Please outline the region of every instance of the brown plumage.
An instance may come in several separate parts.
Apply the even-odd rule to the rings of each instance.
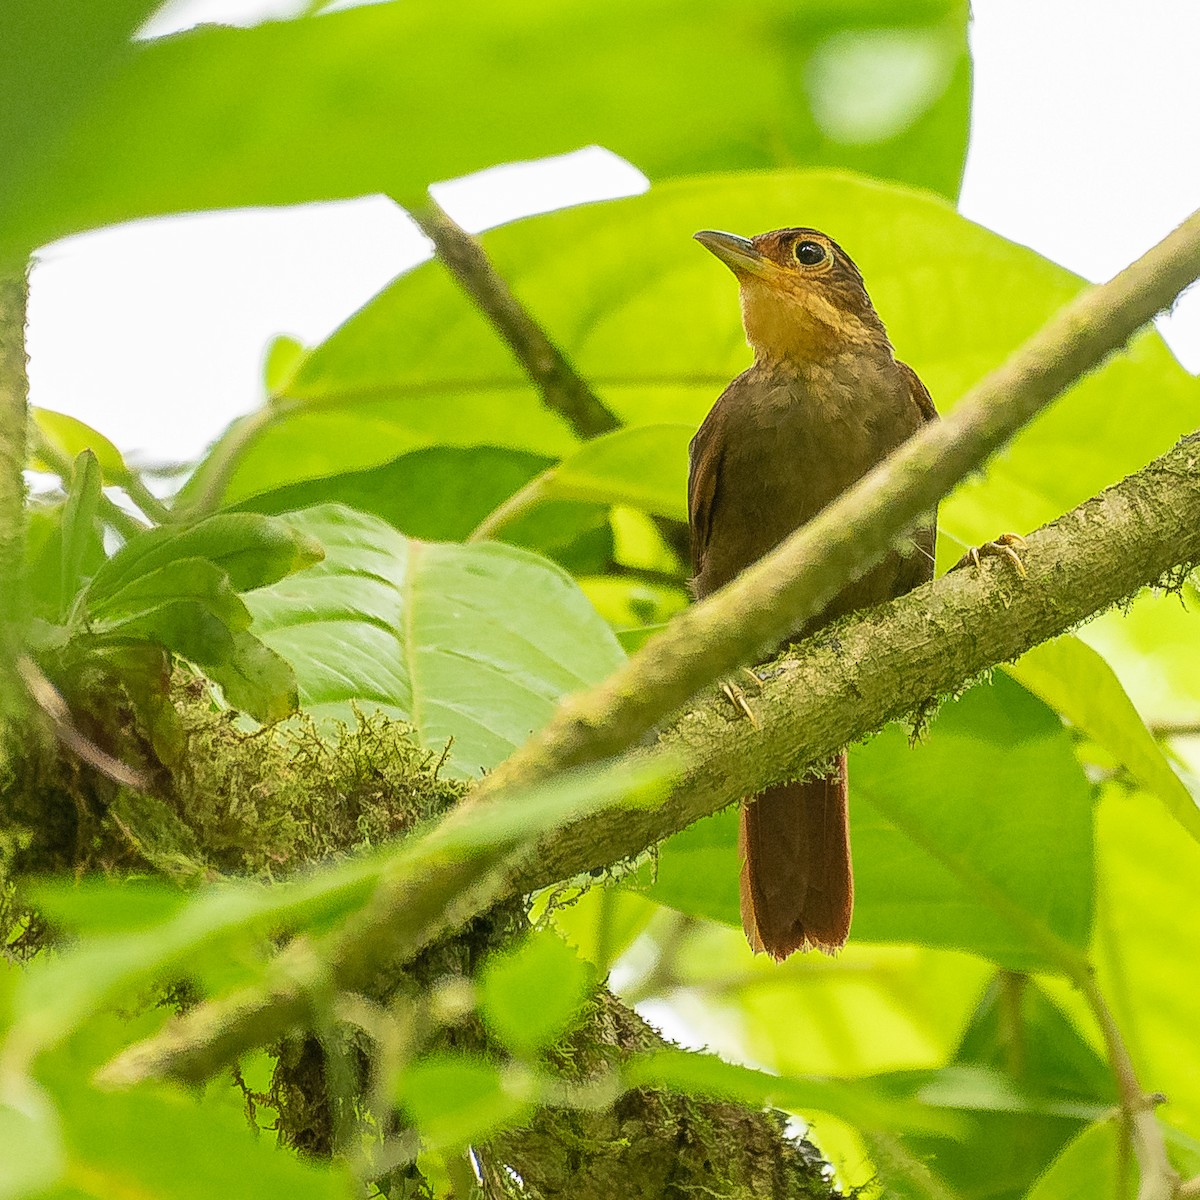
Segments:
[[[751,240],[706,230],[695,237],[734,271],[739,283],[743,321],[756,361],[722,393],[690,445],[689,505],[695,594],[699,598],[717,590],[825,507],[936,414],[927,391],[911,368],[898,361],[854,263],[832,239],[811,228],[789,228],[762,234]],[[847,817],[847,773],[844,753],[829,776],[775,785],[742,805],[740,831],[742,920],[751,946],[781,960],[798,949],[838,950],[847,940],[854,901]],[[913,536],[909,552],[892,554],[837,595],[819,616],[793,631],[798,639],[851,610],[881,603],[933,577],[934,518]]]

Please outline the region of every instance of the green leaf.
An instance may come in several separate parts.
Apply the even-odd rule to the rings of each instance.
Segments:
[[[915,366],[943,413],[1087,284],[1035,253],[977,226],[931,195],[824,171],[780,171],[674,180],[631,199],[553,213],[494,230],[482,239],[499,272],[613,411],[629,424],[681,423],[695,428],[729,381],[749,364],[732,276],[688,236],[696,229],[718,227],[749,233],[803,221],[830,231],[854,255],[901,358]],[[231,501],[305,478],[368,468],[422,446],[492,444],[559,458],[571,451],[575,438],[544,406],[503,343],[442,267],[432,262],[400,277],[306,358],[288,390],[292,405],[279,408],[235,454],[226,498]],[[1031,530],[1144,464],[1200,424],[1200,384],[1185,372],[1155,334],[1146,332],[1042,415],[941,507],[944,550],[952,559],[1002,529]],[[233,445],[230,434],[198,470],[199,488]],[[1130,394],[1141,396],[1136,423],[1126,419]]]
[[[138,534],[113,556],[97,574],[89,588],[88,603],[94,609],[102,606],[131,582],[180,559],[202,558],[210,561],[227,574],[234,589],[239,592],[259,588],[321,560],[321,545],[296,533],[288,524],[274,518],[245,512],[215,515],[187,528],[160,527]]]
[[[992,981],[965,1030],[955,1057],[956,1062],[980,1064],[1009,1073],[1017,1084],[1040,1095],[1110,1107],[1118,1102],[1114,1080],[1107,1063],[1035,981],[1028,977],[1003,971]]]
[[[267,349],[264,365],[264,383],[269,396],[283,391],[307,351],[304,345],[295,339],[284,335],[274,337]]]
[[[100,595],[88,605],[89,627],[98,636],[113,634],[121,636],[129,625],[153,619],[153,614],[166,605],[185,602],[205,609],[231,630],[249,629],[251,621],[250,613],[234,588],[226,571],[206,558],[191,557],[172,560],[162,566],[134,576],[124,586]]]
[[[340,1170],[284,1152],[249,1126],[240,1105],[215,1103],[211,1095],[200,1098],[164,1084],[121,1091],[100,1091],[87,1085],[85,1072],[66,1055],[42,1070],[57,1102],[69,1147],[68,1178],[86,1185],[87,1195],[156,1197],[162,1200],[208,1200],[214,1196],[245,1196],[248,1192],[306,1200],[342,1200],[347,1194],[347,1183]]]
[[[143,574],[128,574],[129,582],[105,593],[90,607],[86,641],[104,646],[151,642],[191,660],[221,687],[229,704],[262,722],[278,720],[297,710],[298,692],[295,674],[289,663],[250,632],[251,613],[235,590],[225,569],[206,558],[178,558]],[[147,554],[142,562],[143,566],[154,560]],[[245,560],[238,562],[245,579]]]
[[[106,484],[123,484],[129,477],[129,471],[119,450],[110,440],[75,417],[47,409],[31,407],[30,415],[38,431],[53,450],[57,458],[74,462],[82,452],[89,451],[94,455],[103,473],[103,479]],[[35,449],[33,464],[37,469],[53,471],[55,467],[38,456]]]
[[[690,425],[675,423],[626,428],[590,440],[565,458],[549,477],[545,489],[545,496],[584,500],[607,504],[624,504],[652,513],[687,522],[688,445],[695,429]]]
[[[1139,1076],[1148,1091],[1163,1092],[1170,1100],[1160,1111],[1163,1119],[1193,1135],[1200,1136],[1200,1074],[1195,1069],[1194,1013],[1196,996],[1200,993],[1200,908],[1195,881],[1200,878],[1200,846],[1180,832],[1177,822],[1148,794],[1110,784],[1104,788],[1097,814],[1097,859],[1104,903],[1099,907],[1092,953],[1097,980],[1110,1003],[1127,1044],[1134,1048]],[[1073,997],[1064,993],[1059,1002],[1067,1004]]]
[[[492,1033],[517,1055],[530,1055],[554,1042],[577,1017],[585,1000],[595,985],[595,973],[553,932],[533,932],[514,950],[488,960],[479,978],[479,1004],[482,1017]]]
[[[425,1140],[439,1147],[461,1147],[500,1128],[518,1123],[531,1111],[531,1095],[522,1075],[502,1071],[490,1062],[461,1055],[442,1054],[428,1057],[415,1064],[401,1077],[398,1098]]]
[[[923,743],[910,749],[904,731],[893,725],[850,755],[850,804],[856,880],[853,940],[908,942],[970,950],[1014,969],[1062,970],[1065,959],[1087,946],[1091,922],[1093,891],[1092,799],[1064,728],[1049,709],[1006,677],[998,676],[942,709]],[[738,925],[736,811],[701,822],[669,840],[661,850],[658,879],[650,895],[681,910]]]
[[[955,1140],[917,1135],[904,1137],[905,1148],[919,1161],[934,1163],[941,1178],[963,1199],[1024,1195],[1044,1169],[1085,1124],[1112,1111],[1117,1102],[1115,1085],[1107,1065],[1060,1010],[1030,978],[1004,972],[997,976],[968,1025],[953,1061],[939,1070],[895,1075],[889,1083],[897,1098],[908,1094],[924,1103],[950,1106],[970,1115],[970,1136]]]
[[[1005,668],[1012,676],[1111,753],[1146,790],[1158,796],[1166,807],[1195,840],[1200,840],[1200,806],[1168,762],[1111,668],[1097,652],[1075,637],[1065,635],[1029,650],[1017,663]]]
[[[1097,1197],[1112,1197],[1116,1200],[1134,1196],[1136,1173],[1132,1168],[1126,1172],[1126,1187],[1118,1190],[1117,1185],[1122,1176],[1121,1124],[1115,1119],[1097,1122],[1083,1130],[1062,1152],[1027,1194],[1026,1200],[1093,1200]]]
[[[295,671],[292,664],[250,632],[234,632],[231,654],[219,661],[201,665],[214,681],[220,685],[229,704],[264,723],[280,720],[299,709],[299,689]]]
[[[176,916],[188,901],[187,894],[178,888],[156,879],[85,877],[68,886],[50,879],[22,882],[22,896],[35,906],[44,917],[63,929],[82,935],[121,933],[147,928]]]
[[[412,724],[421,745],[440,751],[451,741],[450,764],[458,774],[471,775],[494,766],[547,721],[561,696],[603,679],[624,657],[613,635],[564,571],[529,552],[495,542],[466,546],[416,542],[378,519],[333,504],[297,512],[286,518],[300,537],[314,537],[327,549],[326,561],[309,571],[247,597],[259,636],[297,668],[302,705],[318,715],[349,716],[353,706],[380,710]]]
[[[62,540],[60,617],[64,617],[84,583],[97,571],[104,560],[103,534],[98,512],[102,491],[101,469],[96,456],[89,450],[83,450],[76,459],[62,519]]]
[[[452,10],[427,2],[377,5],[244,29],[209,26],[139,46],[65,139],[56,139],[52,167],[0,205],[4,252],[23,251],[72,231],[156,213],[301,202],[378,193],[421,197],[429,183],[504,163],[603,145],[658,179],[681,173],[808,163],[850,167],[956,196],[965,153],[970,94],[965,5],[958,0],[927,0],[917,9],[898,0],[799,8],[785,0],[762,0],[751,12],[734,0],[582,2],[549,10],[536,0],[515,0],[500,10],[485,0],[465,0]],[[827,63],[853,61],[856,44],[905,39],[908,50],[873,60],[879,78],[866,83],[888,119],[849,144],[837,120],[846,99]],[[924,66],[917,85],[895,86],[897,58],[912,60],[914,47]],[[32,119],[20,90],[10,96],[14,119]],[[39,64],[55,78],[69,66],[53,59]],[[479,97],[487,97],[487,120],[480,120]]]
[[[23,191],[28,200],[38,193],[39,168],[45,168],[59,150],[65,133],[92,105],[97,92],[118,63],[129,55],[131,34],[159,5],[159,0],[118,0],[81,6],[68,0],[8,0],[0,9],[0,161],[3,165],[3,208],[9,208]],[[0,253],[0,259],[17,264],[34,245],[9,242]]]

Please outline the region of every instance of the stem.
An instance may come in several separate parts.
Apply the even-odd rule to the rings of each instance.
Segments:
[[[104,519],[126,540],[145,529],[146,525],[120,507],[106,492],[101,491],[99,503]],[[68,486],[73,476],[74,464],[37,431],[36,426],[32,430],[37,456]],[[126,492],[129,488],[123,483]]]
[[[545,498],[547,490],[554,478],[557,468],[551,467],[537,475],[488,514],[466,538],[467,543],[492,539],[504,526],[534,508]]]
[[[194,475],[191,480],[201,478],[195,494],[177,504],[173,510],[173,519],[177,521],[196,520],[213,512],[220,506],[225,491],[243,455],[263,431],[297,404],[287,402],[276,402],[238,419],[222,439],[218,441],[204,464],[205,469],[202,477]],[[184,487],[181,497],[187,492],[190,481]]]
[[[1142,1091],[1126,1043],[1090,968],[1071,975],[1096,1017],[1102,1034],[1139,1168],[1140,1179],[1137,1200],[1171,1200],[1179,1193],[1180,1177],[1170,1164],[1162,1131],[1154,1108],[1161,1098],[1147,1095]]]
[[[424,207],[416,209],[410,214],[433,244],[438,257],[499,333],[541,393],[546,406],[561,415],[582,440],[619,428],[621,422],[603,403],[531,316],[489,261],[478,241],[456,224],[432,198]]]
[[[23,692],[13,666],[28,614],[23,595],[26,486],[23,472],[27,460],[26,445],[28,418],[25,332],[28,291],[25,272],[0,276],[0,598],[0,713],[13,705],[18,711],[23,705]]]
[[[166,504],[149,490],[139,473],[131,470],[121,484],[122,488],[151,522],[158,525],[170,523],[174,519],[171,511]]]
[[[809,523],[723,589],[683,613],[599,687],[563,703],[554,719],[484,780],[476,795],[488,795],[619,753],[707,686],[760,656],[821,609],[845,585],[876,563],[944,496],[1067,387],[1109,355],[1200,274],[1200,215],[1200,211],[1109,283],[1089,289],[1063,308],[1009,360],[975,387],[946,420],[931,423]]]

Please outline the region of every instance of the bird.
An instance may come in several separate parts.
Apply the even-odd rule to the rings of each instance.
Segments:
[[[810,227],[776,229],[748,238],[711,229],[693,236],[733,272],[739,286],[742,321],[755,361],[722,392],[690,443],[688,493],[693,593],[698,600],[720,589],[828,505],[938,414],[916,371],[898,359],[851,256],[827,234]],[[741,921],[751,948],[781,961],[800,949],[836,953],[847,942],[853,909],[853,877],[849,838],[847,761],[844,751],[817,777],[781,782],[742,802],[739,825]],[[845,614],[898,596],[933,578],[937,512],[912,533],[909,542],[843,588],[818,615],[791,631],[798,641]]]

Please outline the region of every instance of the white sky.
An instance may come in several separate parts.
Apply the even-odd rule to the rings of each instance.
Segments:
[[[424,239],[393,204],[378,198],[281,210],[219,213],[142,222],[67,239],[43,250],[32,274],[29,337],[31,402],[73,414],[105,433],[136,462],[194,459],[233,417],[260,404],[262,352],[271,336],[285,332],[309,344],[319,341],[398,272],[426,254]],[[1107,279],[1200,205],[1200,86],[1200,4],[1195,0],[974,0],[975,95],[972,142],[961,206],[966,215],[1094,280]],[[646,185],[640,174],[612,155],[594,149],[556,160],[491,171],[438,188],[438,198],[466,227],[475,230],[564,204],[638,192]],[[248,13],[286,13],[298,7],[290,0],[176,0],[149,28],[156,35],[204,20],[245,21]],[[1164,333],[1186,367],[1200,373],[1200,287],[1161,322]]]

